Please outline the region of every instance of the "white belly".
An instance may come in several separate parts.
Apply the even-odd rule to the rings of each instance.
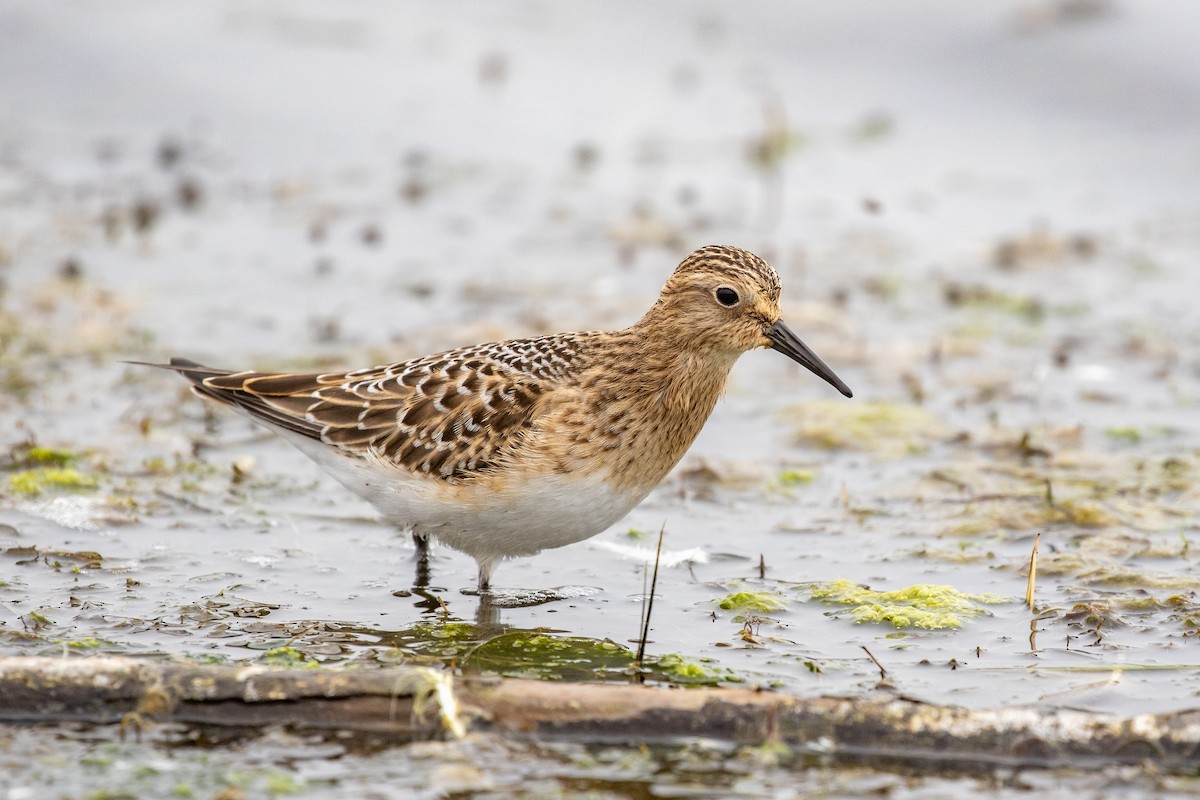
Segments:
[[[322,444],[297,437],[287,437],[346,487],[368,501],[390,520],[421,535],[430,535],[480,561],[527,555],[578,542],[599,533],[624,516],[645,497],[645,493],[620,492],[598,476],[547,475],[519,488],[497,491],[481,485],[460,487],[452,502],[446,487],[435,481],[381,468],[362,459],[350,458]]]

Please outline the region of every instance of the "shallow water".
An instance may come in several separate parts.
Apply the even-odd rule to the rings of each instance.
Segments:
[[[120,742],[85,734],[66,735],[49,742],[38,730],[6,730],[5,751],[18,753],[41,769],[25,771],[6,795],[17,800],[46,796],[129,797],[216,797],[220,791],[238,790],[246,797],[361,797],[373,799],[459,797],[486,798],[689,798],[902,797],[960,797],[968,794],[1000,799],[1030,797],[1069,798],[1084,790],[1092,796],[1179,798],[1194,796],[1196,779],[1171,777],[1132,767],[1097,769],[1084,776],[1068,772],[1046,771],[920,775],[879,763],[869,766],[830,762],[821,756],[782,753],[768,748],[730,748],[701,740],[678,746],[635,749],[567,743],[550,744],[476,735],[462,741],[419,743],[400,748],[352,742],[334,743],[275,732],[249,742]],[[0,752],[0,763],[10,769],[18,764]]]
[[[634,646],[645,592],[645,561],[664,525],[667,552],[691,556],[660,574],[648,652],[705,666],[699,674],[811,694],[871,692],[881,677],[910,698],[980,707],[1018,703],[1124,713],[1191,708],[1200,690],[1196,553],[1200,345],[1195,262],[1200,252],[1198,72],[1185,53],[1186,12],[1162,3],[1097,4],[1091,17],[1057,3],[979,8],[769,5],[739,10],[627,6],[609,14],[544,5],[472,6],[451,24],[416,7],[197,4],[170,14],[131,2],[126,12],[0,5],[0,270],[4,283],[0,370],[10,462],[0,501],[0,654],[105,652],[249,661],[267,657],[363,665],[421,660],[545,677],[626,679],[621,669],[578,653],[510,662],[465,657],[496,637],[535,631]],[[480,608],[470,558],[437,548],[430,590],[413,593],[412,545],[281,441],[189,397],[176,377],[118,363],[179,354],[229,367],[356,367],[497,337],[628,324],[640,315],[682,253],[718,240],[765,254],[782,272],[786,319],[857,393],[849,402],[776,353],[748,353],[735,369],[728,394],[684,463],[644,505],[591,542],[501,565],[495,580],[503,590],[571,589],[566,599],[524,608]],[[842,578],[883,591],[930,583],[1005,597],[950,630],[856,624],[850,608],[811,600],[812,584]],[[23,493],[11,477],[54,464],[27,443],[77,454],[69,465],[96,487]],[[720,600],[737,591],[771,591],[785,607],[761,612],[721,609]],[[1041,532],[1036,621],[1022,603],[1034,533]],[[44,747],[40,732],[13,733],[9,753]],[[548,787],[591,786],[547,765]],[[372,758],[425,758],[452,771],[458,757],[404,753]],[[489,778],[509,756],[470,755]],[[808,777],[836,795],[841,778],[814,768]],[[337,759],[345,779],[379,762]],[[766,770],[759,796],[787,796]],[[631,787],[595,787],[596,795],[639,796]],[[952,791],[922,782],[915,797]]]

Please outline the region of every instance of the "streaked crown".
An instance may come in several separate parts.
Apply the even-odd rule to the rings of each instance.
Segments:
[[[780,278],[775,269],[757,255],[739,248],[723,245],[709,245],[696,250],[685,258],[677,267],[664,289],[670,288],[673,283],[683,282],[687,279],[708,275],[733,279],[754,287],[763,295],[773,300],[778,300],[781,290]]]

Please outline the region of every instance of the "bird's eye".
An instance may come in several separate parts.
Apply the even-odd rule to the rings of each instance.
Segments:
[[[715,297],[720,304],[726,307],[734,307],[739,301],[739,295],[735,290],[729,287],[723,286],[717,289],[715,293]]]

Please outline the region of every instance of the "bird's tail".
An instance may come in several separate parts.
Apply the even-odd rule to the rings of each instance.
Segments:
[[[280,407],[288,402],[287,396],[273,397],[246,387],[246,379],[259,378],[267,380],[293,376],[270,376],[252,372],[213,368],[185,358],[171,357],[167,363],[129,361],[125,363],[174,371],[189,380],[194,394],[229,406],[272,428],[300,434],[307,438],[321,439],[321,427],[306,418],[307,406],[313,401],[306,396],[292,404],[299,404],[299,408]],[[235,376],[227,381],[209,381],[221,377]]]
[[[182,375],[195,384],[201,383],[205,378],[232,374],[231,370],[208,367],[192,360],[178,357],[171,357],[167,363],[157,363],[131,360],[127,360],[122,363],[174,371]]]
[[[227,394],[213,389],[204,384],[205,378],[224,376],[233,374],[232,370],[209,367],[185,358],[173,357],[166,363],[158,363],[129,360],[122,362],[133,365],[144,366],[177,372],[191,382],[193,392],[200,396],[209,398],[224,403],[229,404],[233,402]]]

